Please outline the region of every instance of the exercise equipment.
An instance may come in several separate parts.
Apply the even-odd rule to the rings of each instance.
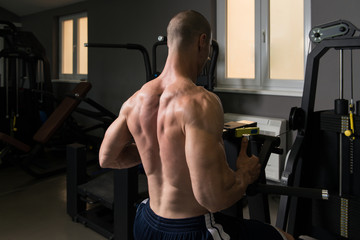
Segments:
[[[360,169],[359,156],[360,152],[358,135],[360,119],[354,112],[354,102],[352,92],[350,104],[344,97],[344,51],[350,52],[360,48],[360,38],[355,35],[357,28],[347,21],[341,20],[313,28],[310,33],[310,39],[317,44],[309,54],[307,60],[303,95],[301,108],[294,107],[291,111],[289,121],[292,130],[297,130],[296,138],[289,154],[287,162],[282,178],[282,184],[286,186],[313,188],[323,188],[328,190],[329,196],[327,201],[315,199],[311,196],[303,197],[299,195],[281,196],[277,221],[276,225],[295,236],[306,235],[320,239],[359,239],[360,232],[358,227],[360,223]],[[339,98],[334,101],[334,110],[314,111],[316,89],[320,59],[331,49],[339,52]],[[353,83],[351,83],[351,91],[353,91]],[[356,109],[358,115],[360,109]]]
[[[33,144],[28,144],[19,140],[12,136],[0,132],[0,141],[4,143],[4,146],[0,152],[0,158],[4,158],[9,152],[13,153],[11,155],[12,161],[17,158],[22,167],[33,176],[46,176],[60,169],[43,169],[36,167],[34,169],[32,163],[37,161],[45,146],[54,135],[57,130],[63,125],[65,121],[79,104],[82,98],[87,94],[91,87],[91,84],[87,82],[82,82],[75,87],[70,96],[67,96],[52,113],[44,123],[35,133],[33,136]]]
[[[111,170],[95,176],[88,176],[86,165],[86,146],[79,144],[72,144],[67,146],[67,162],[68,166],[67,177],[67,212],[73,221],[81,223],[99,233],[109,239],[133,239],[132,228],[135,216],[136,208],[136,203],[146,198],[147,189],[142,189],[138,186],[147,185],[144,178],[139,172],[139,167],[134,167],[129,169],[117,170]],[[139,181],[145,181],[140,185]]]
[[[100,170],[96,169],[92,174],[88,174],[86,147],[83,144],[75,143],[67,146],[67,212],[73,221],[82,223],[97,232],[110,239],[132,239],[132,227],[135,215],[136,203],[141,199],[146,198],[147,189],[139,189],[140,193],[138,191],[138,181],[145,181],[144,175],[140,174],[142,167],[137,167],[121,170]],[[149,55],[147,51],[142,45],[136,44],[118,44],[96,43],[88,43],[84,46],[91,48],[105,48],[124,49],[140,51],[143,57],[146,74],[145,78],[147,83],[152,79],[152,74]],[[115,114],[109,125],[116,119]],[[86,113],[86,110],[80,110],[79,113]],[[140,184],[143,186],[148,184]]]
[[[45,49],[31,32],[22,31],[15,26],[10,22],[0,20],[0,25],[4,26],[0,31],[0,35],[4,40],[4,49],[1,50],[0,57],[4,65],[2,71],[0,91],[1,95],[0,103],[0,131],[28,144],[31,144],[32,136],[51,113],[54,108],[55,101],[52,95],[52,86],[50,76],[50,65],[45,53]]]
[[[69,95],[68,93],[61,102],[34,134],[32,138],[33,141],[29,144],[18,139],[10,135],[0,132],[0,141],[5,145],[1,148],[0,155],[0,159],[9,159],[8,162],[16,163],[33,176],[36,177],[45,177],[64,170],[66,166],[66,163],[62,157],[57,162],[54,158],[58,155],[65,158],[65,146],[70,143],[77,142],[84,144],[89,149],[95,151],[99,148],[101,141],[100,137],[90,134],[91,131],[101,128],[104,132],[111,123],[115,120],[116,116],[105,108],[93,100],[86,97],[91,88],[90,82],[79,82]],[[84,127],[79,125],[71,115],[76,112],[97,121],[94,126]],[[78,107],[82,101],[92,108],[84,109]],[[53,150],[57,154],[50,154]]]
[[[329,192],[325,189],[316,189],[300,187],[288,187],[277,185],[272,185],[267,183],[265,169],[271,153],[279,154],[283,154],[283,150],[279,148],[280,144],[280,137],[270,136],[259,134],[259,131],[254,132],[250,131],[250,134],[246,134],[249,130],[256,129],[256,123],[247,121],[243,122],[231,122],[225,124],[223,137],[227,159],[230,167],[234,170],[236,170],[236,162],[240,150],[242,137],[249,137],[249,143],[248,154],[258,156],[261,164],[261,172],[258,180],[249,186],[246,192],[246,197],[228,209],[224,210],[223,213],[239,218],[243,218],[242,208],[243,210],[244,200],[248,203],[250,218],[265,222],[270,224],[270,214],[268,198],[268,194],[290,195],[295,196],[327,200],[329,197]]]
[[[309,37],[312,42],[316,43],[320,43],[321,41],[325,39],[338,38],[348,38],[353,36],[356,31],[359,29],[350,22],[345,20],[339,20],[332,22],[328,23],[318,26],[314,27],[309,33]]]

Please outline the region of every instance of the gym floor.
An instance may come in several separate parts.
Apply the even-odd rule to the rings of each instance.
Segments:
[[[11,167],[0,168],[0,239],[5,240],[14,240],[25,239],[30,240],[34,239],[39,240],[46,239],[61,240],[65,239],[70,240],[80,239],[95,240],[102,240],[106,239],[101,235],[79,223],[73,222],[66,212],[66,174],[64,173],[42,179],[37,179],[29,175],[19,168],[11,166]],[[277,198],[271,197],[270,205],[272,221],[274,222],[278,202]],[[245,208],[244,217],[248,215]]]
[[[79,239],[96,240],[104,240],[106,238],[81,224],[73,222],[66,212],[66,177],[65,173],[42,179],[36,179],[26,173],[22,170],[16,167],[7,167],[0,169],[0,239],[4,240],[35,239],[40,240],[45,239],[62,240],[66,239],[71,240]]]

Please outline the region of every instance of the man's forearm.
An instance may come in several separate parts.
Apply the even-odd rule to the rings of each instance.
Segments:
[[[129,168],[137,165],[141,163],[141,159],[137,148],[135,144],[136,143],[129,143],[118,153],[116,154],[112,151],[107,152],[103,153],[100,154],[100,163],[101,167],[105,168],[109,168],[120,169]]]
[[[129,144],[125,146],[122,152],[120,153],[118,161],[120,163],[119,165],[120,167],[118,168],[129,168],[140,164],[141,163],[141,159],[136,145],[135,143],[129,143]]]
[[[196,197],[199,203],[206,208],[211,212],[217,212],[230,207],[238,201],[244,196],[248,184],[244,181],[243,176],[241,172],[235,172],[229,169],[229,171],[225,174],[219,175],[215,177],[213,176],[209,179],[203,181],[208,183],[207,184],[198,189],[197,193],[199,193]]]

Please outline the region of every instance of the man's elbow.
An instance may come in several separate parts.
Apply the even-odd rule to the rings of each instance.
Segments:
[[[210,206],[206,207],[206,208],[209,212],[214,213],[224,210],[226,208],[219,206],[221,205],[214,205]]]
[[[227,208],[223,206],[225,205],[219,204],[205,204],[207,205],[203,205],[209,212],[213,213],[221,211]]]
[[[99,164],[101,168],[108,168],[106,164],[106,160],[105,162],[104,157],[99,156]]]
[[[101,154],[99,154],[99,164],[101,168],[113,168],[112,164],[109,164],[112,162],[107,155]]]
[[[227,208],[228,207],[226,202],[225,202],[223,198],[216,197],[212,197],[208,196],[209,197],[206,197],[198,199],[199,204],[203,206],[205,208],[210,212],[215,213],[213,212],[218,212]]]

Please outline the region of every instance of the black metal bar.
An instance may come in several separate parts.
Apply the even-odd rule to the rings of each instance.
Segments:
[[[268,195],[267,193],[260,193],[253,196],[248,196],[248,205],[250,218],[253,219],[257,220],[262,222],[271,223],[269,206]]]
[[[151,79],[151,73],[152,73],[150,64],[150,60],[148,52],[146,49],[146,48],[139,44],[114,44],[94,43],[85,43],[85,47],[107,48],[116,48],[132,50],[138,50],[142,53],[144,61],[146,73],[146,82],[150,81]]]
[[[328,196],[327,197],[324,195],[325,189],[308,188],[298,187],[291,187],[274,185],[260,184],[256,185],[256,190],[260,192],[267,193],[282,195],[294,196],[299,197],[305,198],[318,199],[327,200]]]
[[[78,186],[86,182],[86,147],[81,144],[74,143],[67,146],[66,152],[67,166],[67,173],[66,177],[67,181],[67,212],[72,218],[75,222],[79,213],[85,211],[86,207],[86,203],[81,200],[77,190]]]
[[[114,175],[114,240],[133,240],[133,224],[135,217],[136,210],[134,205],[136,200],[138,189],[138,181],[137,166],[129,169],[115,170]]]
[[[158,39],[158,41],[153,44],[152,49],[152,77],[156,77],[157,71],[157,54],[156,52],[158,47],[163,45],[167,45],[167,37],[165,36],[159,36]]]
[[[259,178],[257,182],[249,186],[247,192],[249,194],[248,198],[249,210],[250,218],[258,220],[264,222],[270,223],[270,215],[268,197],[268,192],[262,192],[256,191],[259,184],[266,184],[265,168],[269,159],[271,153],[274,148],[279,146],[280,142],[280,137],[275,137],[263,135],[254,135],[250,137],[250,143],[259,143],[261,146],[261,150],[258,156],[261,164],[262,164],[261,171]],[[258,151],[255,145],[252,150],[256,152],[252,153],[256,155]],[[250,196],[251,195],[257,193],[256,195]]]

